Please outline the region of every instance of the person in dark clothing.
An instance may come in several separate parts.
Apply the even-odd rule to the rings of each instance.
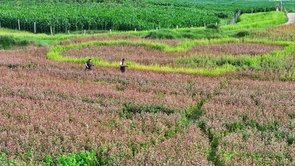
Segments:
[[[120,70],[123,74],[125,71],[126,66],[127,67],[125,64],[125,59],[121,59],[123,60],[120,62]]]
[[[86,62],[85,67],[85,72],[87,70],[91,70],[91,69],[93,65],[91,62],[91,59],[90,59]]]

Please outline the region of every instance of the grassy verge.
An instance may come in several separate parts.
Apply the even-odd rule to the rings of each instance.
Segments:
[[[12,36],[14,39],[19,40],[25,40],[30,43],[33,43],[38,46],[50,46],[56,44],[57,44],[61,41],[72,38],[79,37],[83,36],[85,34],[58,34],[54,35],[40,34],[36,34],[24,31],[12,30],[13,29],[0,28],[0,31],[1,35],[6,36]]]

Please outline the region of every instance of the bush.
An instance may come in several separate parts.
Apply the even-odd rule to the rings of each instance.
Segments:
[[[22,39],[18,38],[14,38],[11,34],[10,36],[6,35],[0,35],[0,49],[4,49],[5,50],[13,48],[15,45],[24,46],[28,45],[30,42],[27,40]]]
[[[111,159],[109,155],[104,153],[102,149],[100,152],[93,151],[95,150],[91,150],[89,151],[82,151],[78,153],[72,153],[68,155],[62,155],[57,158],[55,158],[51,156],[50,155],[46,156],[45,161],[42,165],[61,165],[74,166],[87,165],[91,166],[98,165],[112,165],[112,163]]]
[[[8,49],[12,48],[13,44],[14,46],[16,42],[15,41],[13,37],[14,36],[0,35],[0,49]]]
[[[237,37],[244,37],[249,35],[250,34],[249,31],[241,31],[237,32],[238,33],[234,36]]]
[[[197,103],[194,105],[187,111],[186,116],[188,119],[193,120],[198,120],[204,113],[205,115],[205,113],[202,108],[203,105],[205,101],[205,99],[203,99],[198,103]]]
[[[211,29],[219,29],[219,25],[217,24],[208,24],[206,27],[206,28]]]
[[[96,157],[96,152],[93,151],[89,152],[84,152],[82,151],[78,154],[72,153],[71,155],[67,156],[60,156],[58,159],[58,165],[95,165],[99,164],[98,159]]]
[[[290,145],[294,143],[295,145],[295,136],[291,136],[287,138],[287,143]]]
[[[152,31],[146,36],[145,37],[145,38],[158,39],[178,39],[183,37],[178,33],[170,30],[159,30],[157,31]]]

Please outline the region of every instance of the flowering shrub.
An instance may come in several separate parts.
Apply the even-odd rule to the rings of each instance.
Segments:
[[[282,65],[295,58],[287,53],[283,55],[273,53],[263,57],[261,65],[259,70],[250,68],[218,76],[206,76],[147,70],[136,70],[129,67],[123,75],[117,67],[94,66],[92,71],[84,71],[84,64],[52,60],[45,57],[50,48],[36,47],[14,50],[0,50],[0,116],[0,164],[19,163],[25,163],[34,165],[68,163],[76,164],[80,162],[85,164],[100,163],[114,165],[233,165],[264,165],[271,164],[294,165],[294,153],[295,149],[294,132],[294,83],[287,79],[283,81],[279,69],[268,70],[273,63],[267,57],[290,58],[283,61],[277,61]],[[216,42],[207,46],[205,42],[200,45],[192,47],[191,43],[182,43],[177,41],[144,39],[149,41],[151,45],[163,42],[161,46],[169,44],[168,50],[180,45],[188,51],[205,50],[214,52],[213,58],[224,55],[223,47],[230,48],[245,46],[246,50],[238,49],[234,51],[237,57],[242,56],[251,47],[255,47],[253,58],[261,51],[264,55],[270,48],[280,49],[280,46],[234,43],[230,42],[221,44]],[[164,57],[178,56],[176,52],[162,51],[154,47],[133,44],[132,47],[128,45],[108,45],[96,47],[83,47],[77,55],[72,49],[63,53],[84,57],[88,56],[87,50],[104,49],[101,53],[106,58],[114,60],[121,55],[107,57],[107,52],[118,52],[126,50],[125,55],[133,48],[138,48],[150,63],[158,57],[150,58],[148,52],[155,53],[159,50],[159,61],[164,63]],[[64,41],[60,47],[64,45],[69,46],[71,42],[83,43],[91,39],[83,38]],[[292,52],[292,44],[277,52],[284,53],[288,51]],[[102,36],[102,41],[112,40],[111,36]],[[140,41],[135,37],[130,37],[130,41]],[[135,59],[139,52],[133,51]],[[115,36],[114,39],[129,37]],[[263,46],[268,49],[263,50]]]

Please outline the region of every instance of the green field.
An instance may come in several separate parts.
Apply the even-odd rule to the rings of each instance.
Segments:
[[[287,20],[286,14],[294,9],[293,1],[270,1],[206,0],[202,1],[168,0],[159,2],[154,0],[130,1],[75,0],[27,1],[1,0],[0,29],[0,123],[0,165],[156,165],[295,165],[295,159],[295,110],[294,100],[295,60],[295,24],[284,25]],[[94,65],[92,71],[84,71],[84,64],[90,57]],[[119,63],[122,58],[126,59],[127,68],[125,73],[120,72]],[[282,5],[285,10],[278,12],[274,8],[277,4]],[[35,21],[39,23],[35,33],[31,23]],[[241,15],[237,16],[233,24],[229,24],[239,10]],[[22,26],[19,31],[18,18]]]
[[[93,33],[93,31],[107,31],[111,30],[116,31],[145,30],[169,28],[175,28],[200,27],[217,23],[230,24],[238,12],[245,13],[275,11],[275,6],[281,3],[274,1],[199,1],[191,1],[187,2],[177,1],[168,1],[164,2],[152,1],[123,1],[118,3],[110,1],[105,2],[89,1],[47,1],[41,2],[36,0],[28,1],[18,1],[9,0],[1,2],[0,22],[2,27],[27,31],[35,33],[45,33],[49,34],[66,33],[71,33],[75,31],[81,31],[89,33]],[[290,11],[294,9],[295,5],[292,1],[284,1],[285,9]]]

